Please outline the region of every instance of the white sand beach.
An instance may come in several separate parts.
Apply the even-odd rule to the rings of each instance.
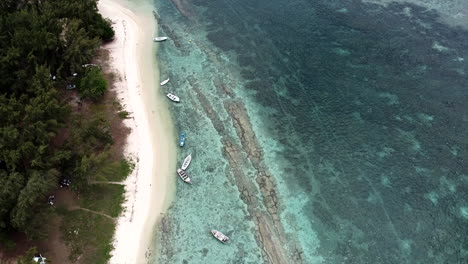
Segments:
[[[133,130],[127,139],[126,156],[131,158],[136,164],[135,169],[126,181],[126,197],[124,213],[119,217],[114,238],[114,248],[110,262],[114,264],[132,263],[146,263],[150,254],[149,249],[154,233],[153,229],[159,218],[166,210],[174,194],[175,182],[175,174],[176,140],[166,103],[158,94],[159,84],[159,75],[157,66],[154,62],[155,49],[152,40],[155,33],[156,23],[151,12],[153,8],[149,3],[144,7],[133,7],[126,3],[116,0],[100,0],[98,4],[99,11],[104,17],[112,20],[115,33],[115,40],[103,47],[110,51],[111,66],[118,75],[115,88],[124,108],[131,113],[132,118],[124,122]]]

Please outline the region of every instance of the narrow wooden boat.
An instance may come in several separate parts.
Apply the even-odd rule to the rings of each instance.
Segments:
[[[187,156],[184,160],[182,164],[181,169],[185,171],[187,169],[191,162],[192,158],[191,154]]]
[[[160,42],[164,41],[168,39],[168,37],[155,37],[153,40],[156,42]]]
[[[160,83],[161,87],[162,86],[168,83],[170,79],[169,78],[165,80]]]
[[[229,239],[228,237],[219,231],[212,229],[214,230],[211,230],[212,235],[221,242],[224,243],[226,243]]]
[[[191,180],[189,175],[183,170],[181,169],[177,169],[177,172],[181,179],[185,182],[191,184]]]

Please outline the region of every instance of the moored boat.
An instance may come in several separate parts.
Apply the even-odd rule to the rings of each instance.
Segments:
[[[180,178],[185,182],[191,184],[191,180],[189,175],[183,170],[181,169],[177,169],[177,172]]]
[[[181,169],[185,171],[187,169],[191,162],[192,158],[191,154],[187,156],[184,160],[182,164]]]
[[[168,39],[168,37],[156,37],[153,39],[155,42],[159,42],[164,41]]]
[[[168,83],[170,79],[169,78],[165,80],[160,83],[161,87],[162,86]]]
[[[177,96],[171,93],[168,93],[167,96],[170,100],[178,103],[179,101],[180,103],[180,98]]]
[[[179,143],[180,147],[183,147],[185,144],[186,136],[185,138],[185,133],[183,132],[181,132],[179,139]]]
[[[226,243],[229,239],[228,237],[219,231],[212,229],[214,230],[211,230],[212,235],[221,242],[224,243]]]

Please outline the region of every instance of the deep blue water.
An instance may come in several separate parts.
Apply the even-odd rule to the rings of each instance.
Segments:
[[[360,1],[300,0],[281,1],[277,0],[156,0],[160,35],[168,35],[170,40],[160,45],[158,56],[161,67],[161,78],[170,77],[172,82],[163,89],[179,94],[181,105],[171,105],[176,127],[187,134],[187,145],[179,152],[181,161],[189,152],[195,156],[190,169],[194,183],[191,187],[178,180],[176,199],[159,227],[156,263],[468,263],[468,31],[438,22],[438,13],[415,5],[394,3],[385,7]],[[225,246],[212,239],[208,231],[214,227],[232,238]]]

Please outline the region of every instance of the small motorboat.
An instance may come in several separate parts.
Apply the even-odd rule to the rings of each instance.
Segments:
[[[169,78],[165,80],[160,83],[161,87],[162,86],[168,83],[170,79]]]
[[[225,243],[230,239],[227,236],[220,232],[216,230],[211,230],[212,235],[221,242],[224,243]]]
[[[182,147],[185,145],[186,136],[185,138],[185,133],[183,132],[181,132],[179,140],[179,144],[181,148]]]
[[[181,167],[181,169],[185,171],[187,169],[191,162],[192,157],[191,154],[189,155],[185,158]]]
[[[164,41],[168,39],[168,37],[155,37],[153,40],[156,42],[160,42]]]
[[[183,170],[181,169],[177,169],[177,172],[181,179],[185,182],[191,184],[191,180],[189,175]]]
[[[168,93],[167,96],[170,100],[178,103],[180,102],[180,98],[177,96],[171,93]]]

